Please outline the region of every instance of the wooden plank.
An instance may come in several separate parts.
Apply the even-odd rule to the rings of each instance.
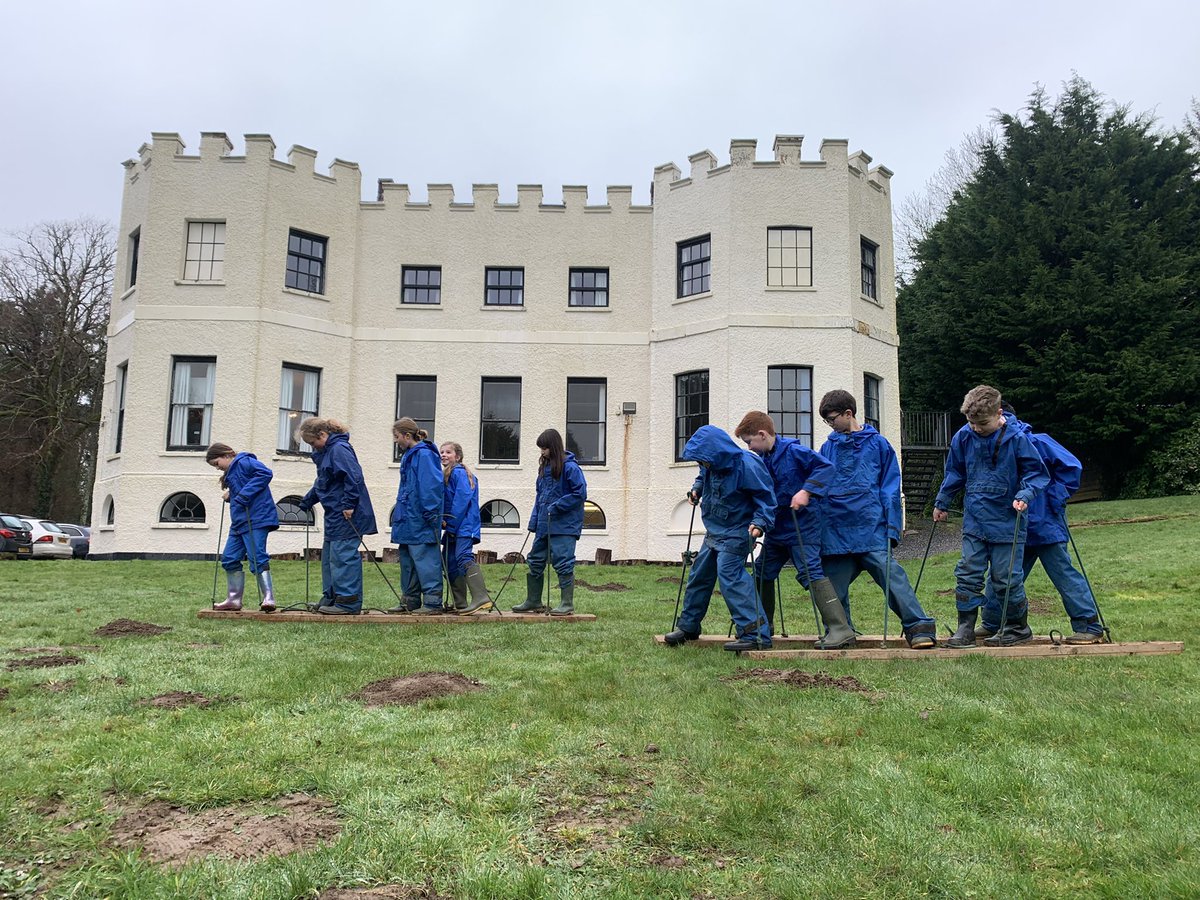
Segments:
[[[882,635],[860,635],[857,639],[857,647],[848,649],[868,649],[907,648],[907,644],[901,635],[889,633],[886,646],[884,648]],[[773,635],[773,649],[813,649],[817,639],[813,634],[784,636]],[[687,646],[696,646],[709,648],[720,648],[732,638],[721,634],[703,634],[696,642],[688,642]],[[1053,646],[1053,642],[1048,635],[1035,635],[1029,644]],[[656,644],[665,644],[665,635],[655,635]],[[939,647],[948,635],[944,634],[939,636]]]
[[[242,621],[341,624],[384,624],[418,626],[422,625],[441,626],[493,623],[514,624],[576,622],[594,622],[597,617],[592,614],[575,614],[564,616],[551,616],[543,614],[513,613],[478,613],[468,616],[448,615],[416,616],[408,614],[391,614],[375,612],[366,612],[360,615],[326,615],[305,611],[296,611],[265,613],[257,610],[227,611],[205,608],[198,611],[198,618]]]
[[[854,648],[824,651],[811,649],[760,650],[743,652],[739,656],[757,660],[800,659],[823,660],[860,660],[943,659],[976,656],[1011,658],[1048,658],[1090,656],[1162,655],[1183,653],[1183,642],[1146,641],[1083,645],[1028,644],[1011,647],[987,647],[982,645],[975,648],[953,649],[942,646],[932,650],[913,650],[905,648]]]

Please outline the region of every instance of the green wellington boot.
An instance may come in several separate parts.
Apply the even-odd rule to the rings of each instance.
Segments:
[[[574,614],[573,594],[574,592],[574,581],[564,586],[560,586],[561,601],[559,605],[550,611],[550,616],[564,616]]]
[[[856,634],[850,626],[844,609],[829,578],[822,578],[811,583],[811,591],[817,603],[821,618],[826,631],[824,638],[818,640],[815,647],[822,650],[840,649],[853,646],[856,642]]]
[[[527,599],[522,603],[511,608],[513,613],[537,613],[544,612],[545,608],[541,600],[544,584],[544,575],[535,575],[527,572]]]
[[[467,593],[467,580],[465,575],[460,575],[451,582],[450,587],[453,600],[453,606],[456,611],[461,611],[466,609],[468,604]]]
[[[466,569],[466,582],[471,598],[471,603],[464,609],[459,614],[466,615],[481,611],[493,609],[493,602],[488,592],[483,574],[478,564],[473,562]]]

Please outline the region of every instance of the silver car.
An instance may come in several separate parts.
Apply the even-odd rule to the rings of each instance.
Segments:
[[[54,522],[23,517],[24,521],[28,524],[32,533],[33,558],[71,558],[74,552],[71,546],[70,537],[60,528]]]

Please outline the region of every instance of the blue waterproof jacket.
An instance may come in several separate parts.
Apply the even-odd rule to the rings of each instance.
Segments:
[[[273,531],[279,527],[278,512],[269,487],[273,474],[271,469],[257,459],[253,453],[241,452],[235,456],[229,468],[224,474],[224,482],[230,493],[230,529],[232,533],[244,534],[252,527],[254,531]]]
[[[700,427],[686,443],[682,459],[705,463],[692,487],[692,492],[700,496],[702,517],[706,532],[706,543],[721,549],[727,542],[731,548],[743,553],[749,546],[748,527],[753,523],[766,533],[770,531],[775,518],[776,502],[770,474],[761,458],[738,445],[727,433],[710,424]]]
[[[1050,481],[1046,489],[1034,498],[1027,511],[1028,527],[1026,546],[1043,546],[1067,542],[1069,538],[1066,520],[1066,502],[1078,489],[1081,483],[1082,463],[1068,450],[1046,433],[1034,433],[1029,425],[1014,417],[1014,425],[1027,435],[1047,468]]]
[[[771,477],[776,500],[773,526],[767,534],[767,539],[773,543],[793,545],[798,542],[796,528],[798,524],[806,545],[819,543],[821,512],[819,501],[813,500],[810,504],[795,511],[795,521],[790,505],[793,496],[802,489],[817,497],[824,496],[833,479],[834,469],[831,463],[797,439],[778,435],[771,452],[761,455]]]
[[[535,504],[528,523],[528,530],[538,535],[569,535],[578,538],[582,531],[584,503],[587,497],[586,481],[573,453],[566,451],[562,475],[557,479],[553,478],[549,464],[542,466],[536,485]]]
[[[481,524],[479,502],[479,481],[475,476],[473,487],[464,465],[458,464],[450,472],[449,478],[445,480],[443,491],[443,517],[446,523],[445,531],[456,536],[470,537],[475,544],[481,541]]]
[[[439,543],[443,511],[443,479],[440,456],[434,444],[426,439],[415,444],[404,452],[400,464],[400,476],[396,500],[391,519],[391,540],[402,545]]]
[[[822,501],[822,554],[830,556],[873,552],[887,549],[888,539],[894,544],[900,540],[902,519],[901,473],[896,454],[889,441],[870,424],[866,424],[859,430],[843,434],[835,432],[828,437],[819,452],[832,463],[835,473],[833,482]]]
[[[313,486],[301,501],[300,507],[306,511],[319,501],[324,511],[324,537],[328,541],[358,540],[359,535],[376,534],[377,529],[374,511],[355,452],[349,442],[349,433],[330,434],[323,450],[313,450],[312,459],[317,468],[317,477]],[[355,510],[350,521],[345,520],[342,513],[347,509]]]
[[[1050,484],[1047,469],[1030,439],[1021,429],[1015,416],[1004,412],[1004,427],[985,438],[975,434],[966,424],[953,436],[946,464],[945,477],[935,500],[935,508],[946,510],[960,491],[965,491],[963,532],[989,542],[1006,543],[1013,540],[1016,512],[1012,507],[1013,500],[1021,500],[1029,504]],[[1024,539],[1028,516],[1022,516],[1017,539]]]

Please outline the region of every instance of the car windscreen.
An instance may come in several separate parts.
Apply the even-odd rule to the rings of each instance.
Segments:
[[[22,520],[13,516],[0,516],[0,521],[5,526],[9,528],[13,528],[24,531],[30,530],[27,524]]]
[[[46,531],[54,533],[65,533],[55,523],[47,521],[40,521],[39,524]]]
[[[83,536],[81,531],[73,526],[60,524],[59,529],[65,533],[72,536]]]

